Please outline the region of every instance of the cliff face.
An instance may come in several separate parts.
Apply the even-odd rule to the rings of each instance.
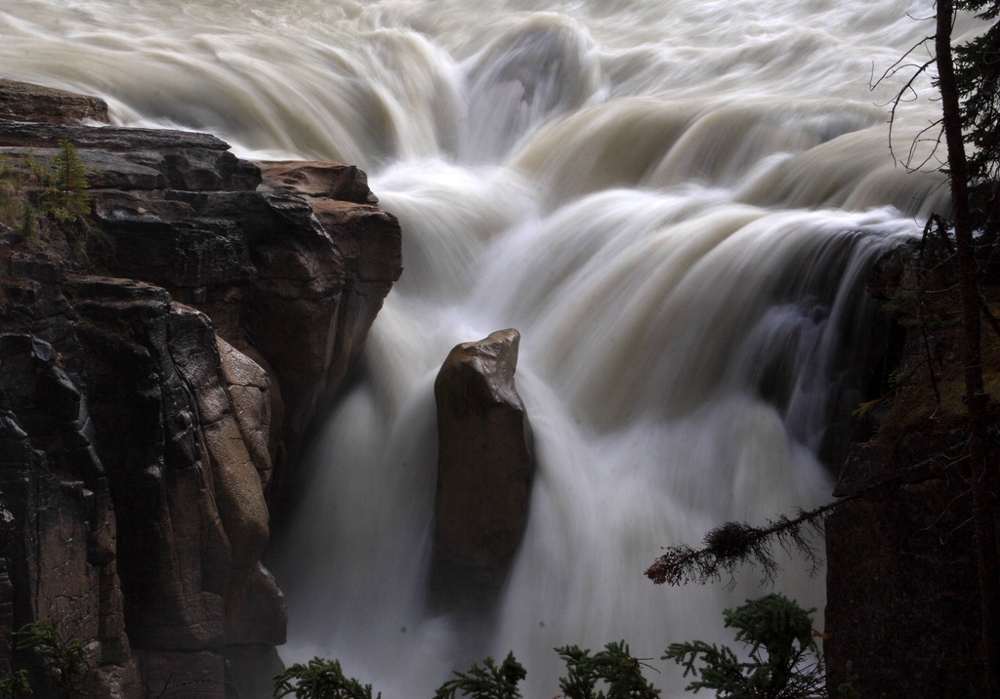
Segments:
[[[83,639],[92,667],[85,681],[93,696],[270,697],[269,677],[282,667],[273,646],[284,642],[286,615],[281,591],[259,560],[269,538],[269,520],[313,418],[334,398],[387,292],[400,273],[400,230],[394,218],[376,207],[362,172],[336,163],[251,163],[237,159],[219,139],[201,134],[33,122],[19,121],[0,120],[0,155],[6,172],[56,170],[60,140],[69,135],[82,161],[90,187],[91,213],[74,238],[45,223],[31,235],[15,222],[0,223],[0,499],[0,565],[0,666],[32,664],[31,655],[11,649],[11,633],[33,619],[51,619],[63,637]]]
[[[983,651],[981,644],[981,608],[968,450],[969,440],[958,317],[960,308],[949,246],[929,237],[921,243],[901,246],[878,261],[869,277],[869,291],[889,303],[905,328],[905,339],[896,362],[892,390],[858,410],[862,422],[868,423],[870,440],[854,445],[841,471],[835,496],[861,495],[838,508],[825,522],[827,561],[826,649],[831,693],[853,675],[854,688],[864,697],[984,697]],[[991,393],[1000,388],[1000,336],[985,328],[982,346],[984,379]],[[979,281],[981,293],[995,314],[1000,294],[1000,279],[991,260],[983,260]],[[995,439],[1000,416],[992,403],[990,438]]]
[[[957,462],[965,442],[960,430],[949,435],[915,434],[888,451],[875,445],[856,445],[845,468],[859,486],[893,473],[906,479],[896,487],[843,505],[826,521],[827,578],[826,639],[823,643],[829,664],[831,690],[851,679],[860,695],[890,699],[910,697],[979,697],[983,681],[980,642],[980,607],[974,539],[966,474]]]

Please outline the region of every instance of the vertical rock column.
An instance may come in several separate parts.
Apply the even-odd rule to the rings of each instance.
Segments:
[[[534,466],[531,432],[523,403],[517,393],[514,381],[520,335],[515,329],[496,331],[481,341],[461,344],[452,349],[434,382],[438,416],[439,453],[436,510],[434,572],[432,584],[436,594],[477,599],[494,595],[503,581],[526,528]]]

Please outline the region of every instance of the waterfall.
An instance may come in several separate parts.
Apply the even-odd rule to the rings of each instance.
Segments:
[[[275,574],[288,595],[291,618],[286,662],[318,655],[340,658],[346,670],[390,697],[430,696],[451,671],[512,649],[528,670],[525,697],[554,696],[560,669],[553,647],[574,644],[595,649],[624,638],[637,656],[656,659],[673,640],[729,641],[719,612],[763,592],[749,570],[733,584],[656,588],[642,574],[664,546],[697,542],[713,526],[732,519],[754,523],[829,499],[833,481],[816,457],[834,405],[851,403],[850,356],[872,308],[863,291],[867,268],[883,250],[920,231],[923,218],[948,206],[939,173],[904,169],[891,155],[886,106],[906,76],[869,83],[929,31],[930,0],[802,1],[522,0],[211,0],[6,0],[0,10],[0,56],[5,76],[101,95],[120,124],[208,130],[228,140],[243,157],[340,159],[368,170],[373,191],[404,226],[404,273],[371,331],[358,377],[311,448],[309,488],[276,555]],[[538,466],[525,539],[495,609],[477,616],[428,606],[427,584],[436,472],[434,376],[451,347],[510,326],[523,335],[516,380],[533,428]],[[799,561],[787,560],[775,586],[822,615],[824,584]],[[914,134],[936,118],[934,103],[917,98],[900,103],[891,146],[904,155]],[[683,695],[681,673],[654,660],[667,696]],[[915,96],[932,91],[928,75],[913,84]]]

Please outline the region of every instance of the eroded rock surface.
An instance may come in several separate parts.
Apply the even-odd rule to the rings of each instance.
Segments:
[[[118,573],[117,525],[108,478],[95,448],[96,436],[87,400],[74,380],[59,364],[60,355],[49,343],[22,332],[0,332],[0,503],[12,516],[2,549],[11,586],[11,615],[4,618],[2,633],[7,642],[6,666],[10,667],[11,632],[36,619],[51,619],[62,637],[84,639],[89,663],[100,670],[87,677],[87,689],[95,696],[142,696],[137,667],[132,659],[125,629],[123,600]],[[112,683],[103,682],[103,675],[115,675]]]
[[[55,168],[59,141],[69,135],[86,167],[93,209],[89,225],[107,239],[101,259],[86,259],[72,240],[49,228],[33,240],[0,223],[0,545],[0,664],[21,663],[10,647],[11,632],[30,620],[52,618],[63,637],[83,639],[92,665],[87,690],[98,697],[271,697],[270,677],[281,668],[274,646],[284,642],[287,614],[277,582],[259,561],[269,539],[273,511],[312,421],[336,395],[391,284],[401,274],[399,223],[375,206],[363,173],[338,163],[267,164],[263,170],[232,155],[226,144],[210,135],[72,124],[27,123],[23,111],[16,121],[0,119],[0,156],[15,169]]]
[[[482,341],[458,344],[447,357],[434,384],[438,418],[439,450],[435,534],[435,565],[443,585],[460,584],[463,578],[494,583],[501,581],[522,539],[526,525],[534,467],[531,432],[523,403],[516,391],[514,380],[520,336],[515,329],[496,331]]]

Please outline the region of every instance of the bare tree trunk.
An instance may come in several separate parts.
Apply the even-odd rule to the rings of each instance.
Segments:
[[[976,267],[969,202],[968,173],[962,129],[959,94],[955,79],[951,48],[951,34],[954,11],[953,0],[938,0],[935,45],[951,188],[962,311],[962,353],[970,434],[969,454],[972,479],[973,506],[982,611],[982,643],[986,688],[985,697],[1000,697],[1000,606],[998,602],[999,574],[995,517],[994,475],[995,467],[986,448],[987,413],[981,361],[981,301],[975,277]]]

